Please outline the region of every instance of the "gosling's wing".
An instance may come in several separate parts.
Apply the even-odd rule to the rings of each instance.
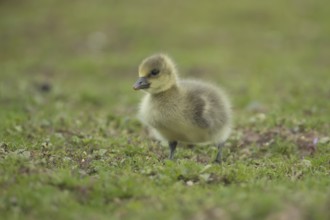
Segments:
[[[210,107],[207,99],[200,93],[201,92],[197,90],[195,91],[191,91],[187,96],[187,110],[186,108],[185,114],[188,120],[189,120],[195,125],[201,128],[208,128],[212,127],[212,123],[213,124],[211,119],[207,113]]]
[[[223,126],[231,123],[231,111],[230,104],[227,97],[225,92],[221,89],[210,84],[195,80],[181,80],[180,84],[186,93],[185,99],[187,108],[185,112],[187,119],[200,128],[217,129],[221,128]]]

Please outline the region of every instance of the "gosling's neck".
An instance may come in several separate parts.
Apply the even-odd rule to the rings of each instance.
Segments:
[[[179,92],[179,88],[177,84],[173,84],[173,85],[165,90],[163,90],[160,92],[152,94],[150,94],[152,98],[159,99],[165,98],[173,96],[177,96],[178,95],[180,91]]]

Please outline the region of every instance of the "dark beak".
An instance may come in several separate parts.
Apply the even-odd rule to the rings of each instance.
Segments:
[[[146,77],[139,77],[139,79],[137,80],[133,86],[133,89],[136,90],[142,89],[146,89],[150,87],[150,83],[148,81]]]

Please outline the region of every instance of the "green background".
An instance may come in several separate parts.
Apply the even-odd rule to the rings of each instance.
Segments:
[[[275,1],[240,0],[236,1],[173,1],[117,1],[9,0],[1,0],[0,8],[0,218],[5,219],[328,219],[330,203],[330,152],[329,148],[330,116],[330,2],[325,0]],[[192,77],[214,82],[225,88],[232,100],[235,119],[234,130],[224,149],[224,164],[211,164],[217,150],[212,146],[188,148],[179,145],[175,161],[167,161],[168,149],[151,140],[135,116],[142,93],[133,91],[132,86],[137,77],[137,68],[142,59],[156,52],[168,53],[176,61],[181,77]]]

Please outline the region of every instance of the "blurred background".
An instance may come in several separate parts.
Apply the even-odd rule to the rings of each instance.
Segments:
[[[313,107],[316,98],[325,101],[329,99],[330,11],[328,1],[287,0],[271,1],[244,0],[234,1],[180,1],[168,0],[154,1],[140,0],[136,1],[100,0],[91,1],[33,0],[28,1],[14,0],[1,0],[0,34],[1,96],[10,97],[24,96],[32,84],[78,101],[88,101],[117,108],[125,107],[117,112],[128,111],[140,96],[131,90],[131,86],[137,76],[137,66],[143,58],[157,52],[165,52],[172,56],[177,63],[182,76],[197,77],[218,83],[228,90],[234,100],[235,108],[241,109],[255,102],[271,107],[292,109]]]
[[[0,212],[33,219],[55,215],[77,218],[88,218],[85,214],[91,212],[90,219],[106,219],[116,211],[118,219],[128,213],[132,220],[142,209],[149,218],[151,212],[156,219],[170,219],[161,211],[178,212],[189,219],[198,208],[205,209],[206,215],[195,219],[220,219],[219,210],[208,209],[222,204],[237,219],[265,219],[271,211],[287,206],[289,214],[267,219],[295,219],[307,212],[306,219],[325,219],[328,214],[327,190],[329,185],[330,78],[330,1],[322,0],[221,0],[180,0],[137,1],[115,0],[0,0],[0,167]],[[175,60],[182,77],[200,78],[221,85],[231,97],[235,114],[235,127],[225,152],[226,163],[220,167],[208,165],[216,148],[198,148],[194,150],[178,150],[178,163],[163,162],[168,152],[149,140],[135,117],[142,92],[136,92],[131,88],[137,77],[138,64],[146,57],[159,52],[167,53]],[[199,177],[207,169],[211,175]]]

